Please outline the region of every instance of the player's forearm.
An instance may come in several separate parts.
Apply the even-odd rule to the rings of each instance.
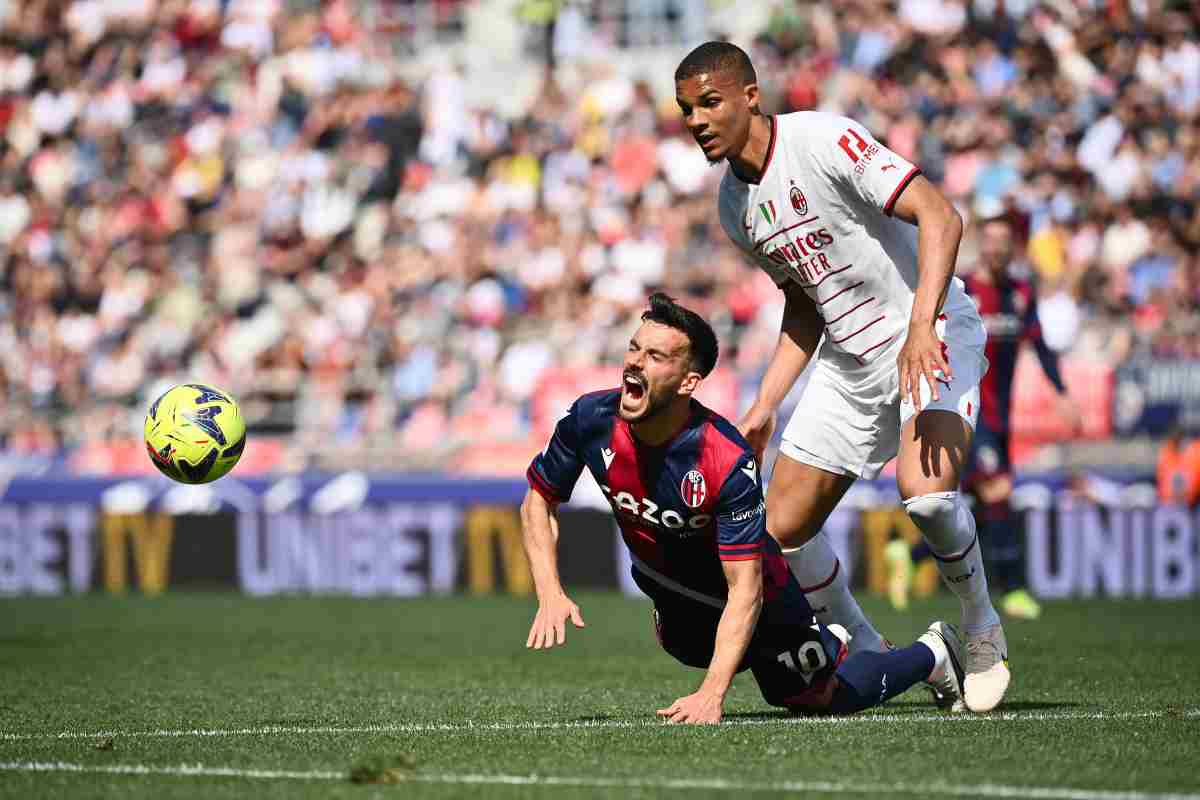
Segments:
[[[563,592],[557,565],[557,551],[558,531],[557,520],[549,503],[539,494],[530,490],[521,506],[521,515],[523,534],[523,545],[530,568],[539,601]]]
[[[715,642],[714,655],[701,688],[702,692],[707,690],[724,698],[749,645],[762,607],[762,591],[760,580],[757,586],[749,586],[731,592],[719,622]]]
[[[777,346],[761,382],[754,405],[773,412],[779,407],[814,354],[821,335],[822,321],[810,304],[806,307],[807,299],[788,297]]]
[[[942,213],[926,213],[918,220],[918,283],[914,296],[910,326],[927,326],[932,327],[943,306],[955,268],[955,264],[963,229],[962,219],[955,210],[947,205]]]

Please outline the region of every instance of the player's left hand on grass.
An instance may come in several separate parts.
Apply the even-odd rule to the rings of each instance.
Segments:
[[[943,345],[930,325],[914,324],[909,327],[907,338],[897,358],[901,402],[909,400],[917,413],[921,412],[921,378],[924,377],[930,388],[932,401],[940,400],[940,387],[946,385],[953,378],[948,359],[943,352]]]
[[[690,695],[678,699],[671,705],[664,709],[659,709],[656,713],[660,717],[671,723],[694,724],[717,724],[721,721],[723,713],[723,698],[713,693],[702,691],[698,691]]]
[[[539,607],[527,639],[526,647],[534,649],[548,648],[565,643],[566,620],[570,619],[577,629],[585,627],[579,607],[564,593],[555,598],[539,603]]]

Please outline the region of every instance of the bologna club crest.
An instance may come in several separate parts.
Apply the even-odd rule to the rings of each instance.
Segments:
[[[682,497],[687,506],[694,509],[702,506],[706,498],[706,483],[703,474],[698,470],[691,470],[684,477],[681,483],[681,491]]]
[[[808,210],[807,201],[803,193],[797,186],[793,185],[790,191],[790,198],[791,204],[795,212],[801,216],[805,216]]]

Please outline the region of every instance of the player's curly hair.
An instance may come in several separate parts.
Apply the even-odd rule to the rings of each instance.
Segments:
[[[722,70],[729,70],[739,77],[743,85],[758,84],[756,72],[747,53],[735,45],[728,42],[718,41],[709,41],[693,49],[680,63],[675,72],[675,81],[679,82],[703,73],[710,73]]]
[[[676,303],[673,298],[662,292],[656,292],[649,297],[650,308],[641,315],[642,321],[651,321],[674,328],[684,333],[689,338],[689,347],[693,369],[703,377],[707,377],[714,367],[718,359],[719,347],[716,335],[709,323],[694,311]]]

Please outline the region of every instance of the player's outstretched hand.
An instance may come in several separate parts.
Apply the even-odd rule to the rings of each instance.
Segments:
[[[545,649],[565,643],[565,626],[568,619],[578,628],[586,627],[579,608],[565,593],[540,604],[527,639],[526,648]]]
[[[901,402],[909,401],[918,414],[921,410],[921,378],[924,377],[930,388],[933,402],[940,399],[940,386],[947,385],[953,376],[941,342],[931,326],[914,324],[909,327],[907,338],[897,358]]]
[[[757,406],[752,406],[737,424],[738,430],[754,450],[758,463],[762,464],[766,448],[769,443],[774,431],[776,423],[776,414],[772,411],[761,409]]]
[[[718,695],[703,691],[698,691],[690,695],[678,699],[670,706],[664,709],[659,709],[656,713],[660,717],[671,723],[692,724],[719,724],[723,714],[723,699]]]

